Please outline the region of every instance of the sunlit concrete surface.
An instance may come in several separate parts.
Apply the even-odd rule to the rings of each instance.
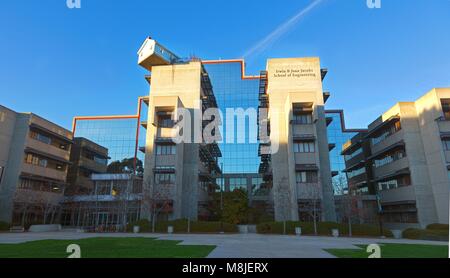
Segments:
[[[339,238],[327,237],[303,236],[299,237],[294,236],[272,235],[246,234],[216,234],[212,235],[188,234],[178,234],[174,235],[162,234],[153,234],[143,233],[139,234],[123,233],[84,233],[62,232],[54,232],[50,233],[0,233],[0,243],[18,243],[37,240],[50,239],[78,239],[96,237],[151,237],[163,240],[181,240],[181,245],[213,245],[218,246],[209,255],[210,258],[334,258],[331,254],[327,253],[322,249],[335,248],[340,248],[344,249],[355,248],[354,244],[391,243],[418,244],[448,245],[448,242],[444,242],[398,239],[364,238],[353,238],[341,237]]]

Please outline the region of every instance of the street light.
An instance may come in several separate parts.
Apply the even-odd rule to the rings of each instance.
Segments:
[[[222,162],[220,167],[221,171],[221,182],[220,191],[221,197],[220,195],[221,201],[220,199],[221,213],[221,233],[224,233],[223,222],[223,218],[222,220],[223,214],[223,189],[224,183],[223,166],[223,162]]]
[[[383,227],[383,223],[382,219],[383,213],[383,209],[381,203],[381,197],[378,190],[377,189],[376,197],[378,209],[379,220],[380,234],[381,237],[384,238]]]

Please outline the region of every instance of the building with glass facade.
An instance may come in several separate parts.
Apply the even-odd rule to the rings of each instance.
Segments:
[[[329,93],[323,91],[323,82],[328,70],[321,68],[319,58],[268,59],[266,68],[257,75],[246,75],[244,60],[218,60],[182,59],[149,37],[139,51],[138,64],[150,71],[145,77],[150,86],[149,94],[138,98],[136,115],[75,116],[71,132],[32,114],[15,112],[0,106],[0,180],[1,220],[20,225],[36,222],[88,227],[95,231],[122,231],[126,224],[138,219],[178,219],[182,218],[210,220],[217,193],[244,191],[250,207],[263,211],[265,219],[312,221],[348,221],[342,211],[344,201],[350,196],[356,200],[357,208],[368,212],[360,222],[374,222],[379,211],[384,222],[395,227],[423,226],[432,222],[448,223],[448,205],[450,170],[449,89],[434,89],[415,102],[397,104],[365,129],[346,129],[343,111],[325,109]]]
[[[151,39],[147,39],[139,51],[139,64],[151,72],[146,76],[151,86],[148,103],[148,120],[145,153],[144,187],[149,187],[149,200],[161,194],[155,187],[172,189],[159,201],[170,205],[169,219],[185,217],[194,218],[205,215],[210,193],[219,189],[226,192],[240,188],[248,193],[250,203],[259,201],[276,219],[295,220],[299,219],[310,220],[312,216],[321,219],[335,220],[333,183],[346,188],[345,166],[340,153],[340,146],[355,134],[356,130],[345,129],[342,111],[325,111],[324,105],[330,94],[322,91],[322,81],[326,73],[317,58],[273,59],[268,61],[267,69],[255,76],[246,76],[244,60],[183,61],[167,57],[178,57],[172,53],[168,56],[161,55],[156,49],[167,49]],[[212,145],[201,141],[196,144],[177,144],[167,147],[175,129],[180,108],[189,110],[190,117],[194,118],[196,112],[204,113],[209,107],[217,107],[220,111],[219,137]],[[266,142],[260,141],[263,122],[267,127]],[[272,152],[275,139],[281,143],[278,150]],[[229,113],[237,110],[244,111],[244,116],[233,115]],[[201,153],[203,148],[217,148],[217,151]],[[264,153],[262,146],[269,146],[270,154]],[[275,124],[271,118],[280,120]],[[274,158],[278,160],[277,164],[272,163]],[[190,123],[195,126],[197,119]],[[186,149],[193,147],[189,154]],[[204,170],[200,164],[206,164]],[[311,212],[311,205],[316,208]],[[278,139],[272,136],[277,133]]]
[[[329,146],[330,146],[330,159],[332,175],[332,183],[336,195],[346,194],[348,190],[347,176],[344,170],[346,169],[344,157],[342,154],[342,146],[359,132],[364,132],[364,129],[347,129],[345,125],[344,112],[343,110],[326,110],[327,130]]]

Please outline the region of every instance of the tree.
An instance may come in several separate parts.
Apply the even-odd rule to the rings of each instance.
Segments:
[[[322,205],[321,198],[322,200],[321,188],[320,183],[306,183],[302,184],[301,191],[302,200],[301,201],[303,207],[301,208],[308,214],[308,218],[312,218],[314,229],[315,236],[318,234],[317,222],[321,217]]]
[[[275,208],[275,214],[276,212],[275,218],[280,220],[280,215],[283,220],[283,233],[286,234],[286,221],[290,220],[291,213],[292,209],[291,204],[291,198],[292,192],[287,178],[283,177],[274,188],[274,198],[278,200],[274,203],[277,203],[277,208]]]
[[[219,220],[227,223],[236,224],[240,224],[247,223],[248,219],[249,207],[248,200],[248,196],[246,191],[242,189],[236,189],[230,192],[222,192],[222,198],[220,192],[213,193],[209,208],[210,214],[215,216]]]
[[[143,187],[142,200],[142,213],[141,218],[151,221],[152,225],[152,232],[156,232],[155,231],[156,222],[158,217],[161,213],[170,213],[173,205],[173,201],[172,200],[174,192],[170,189],[175,187],[169,184],[164,184],[152,185],[146,182]],[[147,215],[147,217],[144,216]]]
[[[107,167],[107,173],[124,173],[131,174],[135,172],[136,172],[136,175],[142,176],[143,172],[144,172],[143,165],[142,161],[140,159],[132,157],[133,158],[125,158],[122,160],[117,160],[110,163]]]
[[[347,221],[349,233],[349,236],[352,236],[352,222],[363,222],[362,219],[364,219],[365,211],[360,205],[361,197],[353,193],[351,189],[348,188],[347,183],[343,180],[345,179],[341,178],[335,182],[334,185],[336,191],[337,199],[339,203],[338,209],[341,220],[343,222]]]

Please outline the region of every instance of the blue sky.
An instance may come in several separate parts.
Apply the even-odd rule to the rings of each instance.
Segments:
[[[150,35],[181,56],[187,57],[193,55],[206,59],[239,58],[276,28],[310,3],[310,0],[274,1],[157,1],[135,0],[81,0],[82,9],[67,9],[65,0],[1,0],[0,8],[0,104],[21,112],[31,111],[70,129],[73,115],[135,114],[137,97],[148,93],[148,86],[144,78],[145,70],[137,66],[137,50],[145,38]],[[364,127],[396,102],[414,100],[433,87],[450,87],[450,0],[382,0],[382,9],[367,9],[366,0],[324,0],[285,34],[258,55],[251,56],[247,63],[247,74],[255,74],[264,69],[266,58],[319,56],[323,67],[330,69],[323,87],[332,93],[326,108],[341,108],[345,110],[348,127]]]

